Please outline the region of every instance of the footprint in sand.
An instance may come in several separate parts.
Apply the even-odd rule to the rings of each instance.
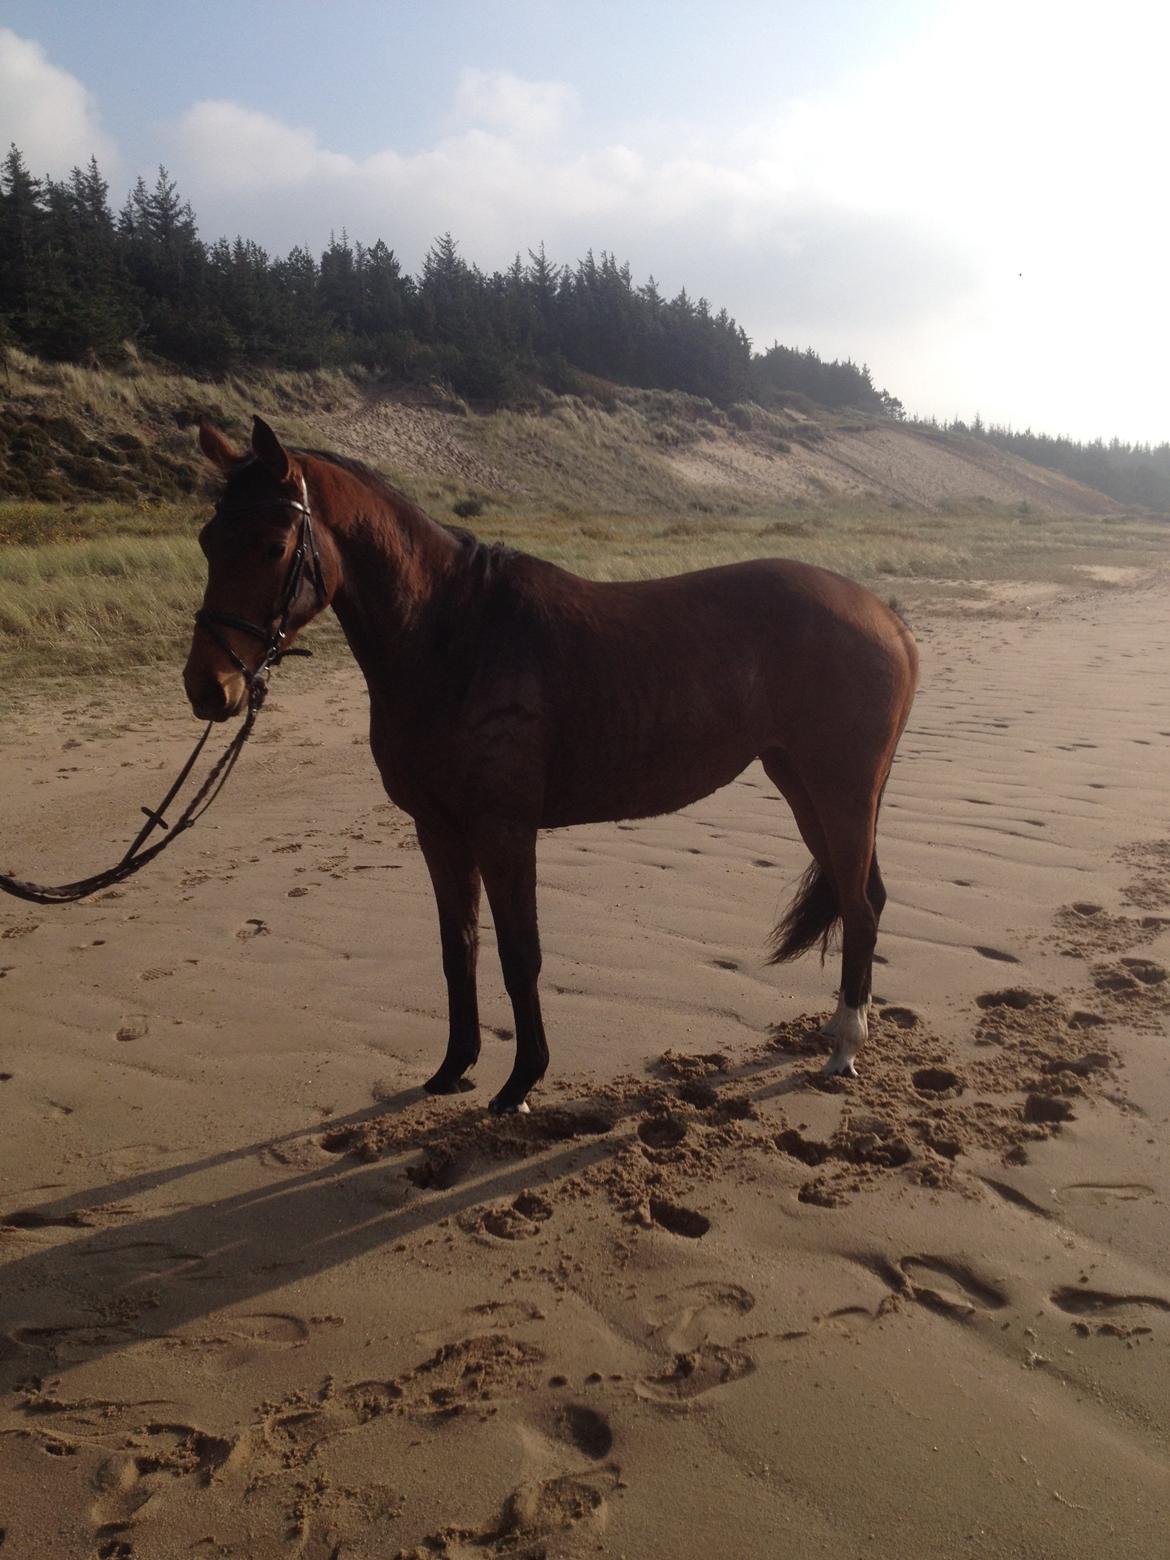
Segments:
[[[669,1404],[690,1400],[742,1378],[756,1369],[754,1357],[739,1349],[706,1343],[692,1350],[675,1355],[672,1369],[661,1374],[644,1378],[634,1386],[637,1395],[647,1400]]]
[[[259,936],[269,934],[270,929],[264,920],[257,918],[249,918],[235,934],[238,940],[247,941]]]
[[[269,1347],[285,1349],[302,1347],[310,1337],[310,1327],[302,1318],[292,1313],[234,1313],[223,1317],[217,1324],[217,1340],[221,1336],[231,1340],[262,1344]]]
[[[1136,957],[1121,958],[1121,964],[1133,978],[1147,986],[1157,986],[1166,982],[1169,974],[1164,967],[1150,960]]]
[[[668,1297],[676,1303],[666,1314],[650,1318],[655,1342],[665,1351],[672,1355],[684,1353],[708,1342],[715,1331],[725,1331],[753,1309],[756,1303],[755,1296],[746,1288],[737,1284],[701,1281],[687,1287],[680,1296]],[[683,1300],[681,1307],[676,1306],[679,1298]]]
[[[679,1118],[669,1114],[656,1114],[642,1121],[637,1128],[637,1136],[644,1146],[653,1150],[668,1150],[680,1145],[687,1135],[687,1124]]]
[[[597,1461],[608,1456],[614,1444],[614,1434],[608,1418],[602,1413],[588,1405],[569,1403],[558,1408],[553,1421],[553,1428],[558,1437],[574,1447],[590,1460]]]
[[[537,1384],[536,1370],[545,1360],[545,1354],[535,1346],[494,1332],[445,1343],[417,1367],[389,1380],[363,1380],[335,1390],[317,1404],[308,1404],[300,1396],[269,1412],[262,1421],[263,1434],[289,1467],[310,1461],[319,1446],[337,1436],[352,1434],[356,1429],[388,1414],[400,1414],[415,1419],[449,1419],[482,1406],[484,1418],[496,1413],[499,1401],[532,1390]]]
[[[488,1404],[529,1391],[537,1385],[536,1370],[547,1359],[543,1351],[533,1344],[497,1333],[486,1333],[445,1344],[414,1369],[385,1385],[393,1401],[401,1401],[405,1413],[424,1416],[449,1413],[456,1405],[480,1402]],[[368,1395],[368,1387],[375,1384],[360,1384],[342,1395],[360,1406]]]
[[[541,1225],[552,1217],[554,1206],[546,1199],[533,1191],[524,1191],[510,1202],[485,1210],[473,1211],[466,1216],[462,1226],[475,1234],[484,1232],[498,1239],[514,1241],[532,1238],[539,1233]]]
[[[522,1484],[509,1495],[495,1524],[473,1529],[452,1526],[427,1538],[416,1552],[444,1556],[466,1555],[528,1557],[533,1560],[552,1552],[544,1542],[589,1520],[604,1521],[608,1497],[619,1485],[619,1471],[614,1467],[584,1475],[565,1474],[533,1484]]]
[[[1109,1021],[1104,1015],[1088,1010],[1076,1010],[1068,1017],[1068,1026],[1073,1029],[1090,1029],[1106,1025]]]
[[[1061,1096],[1030,1091],[1025,1097],[1023,1116],[1026,1122],[1036,1125],[1047,1125],[1055,1128],[1077,1119],[1070,1101]]]
[[[919,1303],[954,1320],[967,1320],[978,1312],[1002,1309],[1008,1303],[1005,1295],[991,1283],[980,1278],[971,1268],[960,1262],[934,1255],[905,1256],[897,1264],[910,1297]]]
[[[958,1098],[964,1091],[964,1084],[959,1075],[944,1067],[935,1065],[917,1069],[911,1076],[912,1085],[918,1093],[929,1098]]]
[[[710,1220],[701,1213],[659,1198],[651,1197],[649,1201],[649,1217],[653,1224],[672,1234],[691,1239],[699,1239],[708,1233],[711,1227]]]
[[[1064,1203],[1086,1202],[1100,1206],[1107,1206],[1118,1201],[1135,1201],[1154,1195],[1154,1188],[1143,1183],[1124,1183],[1072,1183],[1061,1188],[1056,1193],[1058,1200]]]
[[[1077,1286],[1062,1286],[1049,1295],[1051,1302],[1064,1312],[1075,1315],[1108,1313],[1122,1308],[1131,1307],[1145,1308],[1170,1313],[1170,1300],[1157,1296],[1138,1294],[1120,1294]]]
[[[681,1084],[677,1091],[680,1099],[699,1110],[709,1110],[718,1104],[719,1096],[717,1090],[709,1084],[697,1080]]]
[[[901,1029],[910,1029],[916,1027],[920,1021],[919,1016],[910,1008],[894,1005],[884,1005],[879,1008],[879,1017]]]
[[[211,1435],[188,1425],[152,1422],[129,1433],[123,1440],[124,1450],[99,1466],[93,1482],[97,1493],[88,1515],[95,1526],[96,1553],[103,1560],[117,1560],[134,1555],[133,1542],[129,1537],[137,1512],[161,1495],[173,1481],[189,1477],[197,1484],[206,1485],[229,1464],[241,1443]]]
[[[1022,1011],[1034,1005],[1039,999],[1039,995],[1023,988],[1010,988],[1002,990],[984,993],[976,997],[976,1005],[982,1009],[1009,1008],[1014,1010]]]
[[[463,1177],[473,1162],[473,1154],[449,1149],[440,1145],[430,1150],[418,1164],[407,1166],[405,1173],[408,1180],[419,1189],[445,1191],[457,1184]],[[346,1140],[336,1151],[345,1152],[352,1148],[352,1132],[344,1131],[339,1135]],[[325,1137],[321,1141],[322,1147],[327,1147],[327,1141]]]

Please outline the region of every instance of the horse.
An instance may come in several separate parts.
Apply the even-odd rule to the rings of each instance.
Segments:
[[[856,582],[804,563],[770,558],[633,582],[597,582],[432,519],[408,497],[358,461],[316,450],[287,448],[257,416],[249,449],[240,452],[211,423],[200,426],[199,446],[224,480],[218,506],[198,537],[209,571],[183,676],[190,705],[201,720],[226,721],[248,706],[254,680],[326,606],[333,609],[369,689],[371,750],[389,799],[412,817],[434,891],[449,1009],[445,1059],[423,1086],[432,1095],[465,1090],[480,1049],[476,975],[481,884],[494,916],[500,964],[515,1018],[515,1065],[488,1108],[499,1113],[521,1112],[550,1060],[539,999],[536,842],[539,830],[665,814],[693,804],[733,780],[756,758],[787,802],[812,860],[770,940],[770,963],[785,962],[841,933],[842,956],[837,1008],[820,1032],[833,1043],[824,1073],[856,1076],[855,1058],[867,1035],[874,947],[886,895],[874,845],[880,802],[917,686],[915,638],[898,612]]]

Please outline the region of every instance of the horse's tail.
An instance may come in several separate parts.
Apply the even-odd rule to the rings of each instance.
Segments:
[[[769,941],[772,950],[767,962],[773,964],[789,961],[801,955],[819,942],[823,961],[827,953],[831,936],[841,917],[835,891],[829,878],[817,863],[813,862],[803,875],[794,899],[774,930]]]

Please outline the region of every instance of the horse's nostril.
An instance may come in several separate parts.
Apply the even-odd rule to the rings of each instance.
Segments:
[[[232,701],[229,697],[226,689],[216,681],[194,688],[188,686],[186,691],[194,714],[201,720],[221,720],[226,718],[231,711]]]

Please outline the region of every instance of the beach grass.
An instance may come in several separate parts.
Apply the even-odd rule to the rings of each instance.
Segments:
[[[665,518],[575,511],[547,514],[520,500],[508,510],[497,506],[472,522],[478,533],[602,581],[645,578],[755,557],[787,557],[835,569],[882,591],[971,604],[994,594],[989,587],[1011,581],[1100,588],[1165,561],[1166,523],[1150,518],[1034,517],[982,508],[968,512],[916,514],[858,503],[826,508],[747,509],[724,517]],[[199,512],[194,505],[69,506],[0,505],[4,535],[25,538],[0,545],[0,672],[7,690],[29,677],[98,676],[124,668],[180,664],[189,641],[191,618],[202,596],[206,568],[195,539]],[[343,650],[340,633],[315,627],[311,634],[322,654]]]

